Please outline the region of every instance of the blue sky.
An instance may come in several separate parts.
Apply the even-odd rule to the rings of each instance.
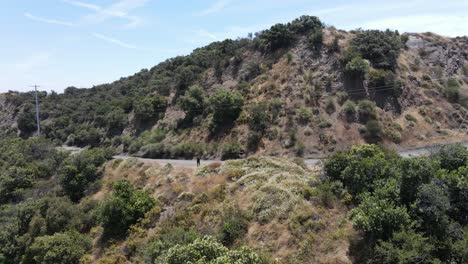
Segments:
[[[188,54],[193,49],[217,40],[242,36],[268,27],[277,22],[287,22],[303,14],[319,16],[325,23],[347,30],[358,28],[398,29],[402,32],[419,32],[430,31],[449,36],[468,35],[468,1],[397,0],[393,1],[361,1],[263,0],[165,0],[0,0],[0,33],[2,37],[0,43],[0,92],[11,90],[28,91],[30,85],[37,83],[45,90],[63,91],[67,86],[88,87],[113,81],[132,74],[144,68],[149,68],[170,57]]]

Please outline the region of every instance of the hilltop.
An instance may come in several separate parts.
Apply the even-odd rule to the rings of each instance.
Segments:
[[[234,158],[254,154],[273,156],[298,156],[309,157],[322,156],[358,143],[382,143],[386,145],[413,146],[456,139],[466,139],[468,72],[468,37],[449,38],[429,33],[400,33],[396,31],[358,30],[348,32],[324,25],[317,17],[303,16],[287,24],[278,24],[248,37],[217,42],[195,50],[189,55],[172,58],[153,67],[114,82],[86,89],[68,87],[63,94],[41,92],[40,96],[43,134],[57,143],[78,146],[115,146],[119,151],[147,157],[189,158],[201,154],[206,157]],[[4,134],[18,134],[24,137],[32,136],[36,128],[31,93],[10,92],[0,96],[0,128]]]

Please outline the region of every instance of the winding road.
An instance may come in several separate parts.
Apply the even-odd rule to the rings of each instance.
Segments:
[[[124,159],[135,158],[143,162],[148,163],[171,164],[176,167],[183,168],[196,168],[196,159],[190,160],[166,159],[152,159],[146,158],[136,157],[125,155],[116,155],[112,158],[117,159]],[[429,155],[433,153],[439,149],[441,145],[429,145],[431,146],[426,146],[397,151],[401,157],[415,157]],[[63,146],[59,148],[74,153],[78,153],[84,149],[82,148],[66,146]],[[320,163],[322,159],[314,158],[316,159],[305,159],[304,162],[309,166],[316,165]],[[211,163],[218,162],[224,163],[220,160],[202,160],[200,165],[207,165]],[[468,141],[457,142],[462,144],[466,147],[468,147]]]

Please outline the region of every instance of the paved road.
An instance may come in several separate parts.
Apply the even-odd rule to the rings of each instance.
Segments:
[[[146,158],[134,157],[126,155],[117,155],[113,157],[116,159],[124,159],[135,158],[146,163],[153,163],[167,164],[169,163],[176,167],[183,168],[196,168],[196,159],[190,160],[162,159],[150,159]],[[403,157],[414,157],[428,155],[436,151],[441,146],[437,145],[433,145],[431,146],[427,146],[404,150],[397,152]],[[74,153],[78,153],[84,149],[75,147],[64,146],[60,148]],[[321,162],[321,159],[305,159],[304,162],[310,166],[315,165]],[[201,160],[201,166],[216,162],[220,162],[223,163],[223,161],[219,160]],[[468,141],[463,141],[465,142],[460,142],[466,147],[468,147]]]

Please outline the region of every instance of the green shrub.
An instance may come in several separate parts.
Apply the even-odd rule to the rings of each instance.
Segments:
[[[27,134],[31,133],[37,129],[36,118],[34,113],[29,111],[27,112],[22,112],[22,113],[18,115],[17,122],[18,128],[22,133]]]
[[[382,131],[382,129],[379,122],[376,120],[371,120],[366,123],[366,125],[367,137],[371,140],[379,139],[381,135]]]
[[[223,214],[223,220],[221,234],[221,240],[225,246],[229,246],[235,243],[237,240],[242,238],[247,231],[248,224],[248,220],[246,214],[237,207],[228,207]]]
[[[339,105],[343,105],[348,99],[348,93],[344,91],[340,91],[336,93],[337,99],[337,101]]]
[[[269,126],[270,122],[270,118],[268,114],[268,107],[266,103],[258,103],[248,109],[249,119],[248,124],[250,129],[259,133],[263,133]]]
[[[233,159],[239,159],[242,153],[242,148],[240,144],[235,142],[231,143],[226,143],[222,148],[221,159],[224,160]]]
[[[211,237],[204,237],[200,239],[196,239],[193,243],[186,245],[176,245],[168,250],[167,253],[155,261],[155,263],[168,264],[191,263],[205,263],[209,264],[226,263],[240,263],[259,264],[263,263],[259,256],[250,249],[243,247],[236,250],[229,250]]]
[[[308,45],[311,50],[319,50],[321,47],[323,43],[323,32],[321,28],[317,28],[310,32],[307,38],[308,42]]]
[[[412,115],[410,114],[406,114],[405,117],[406,120],[412,122],[417,123],[417,119]]]
[[[463,166],[467,166],[468,162],[468,151],[464,145],[460,144],[454,144],[442,146],[438,152],[437,151],[436,156],[440,163],[441,168],[449,170],[455,170]]]
[[[192,123],[193,118],[199,115],[203,114],[204,109],[206,102],[206,96],[204,91],[199,85],[194,85],[189,88],[184,95],[178,99],[178,106],[186,113],[185,119]]]
[[[238,118],[243,106],[244,100],[242,96],[239,92],[235,91],[230,91],[223,89],[219,89],[209,98],[209,102],[213,115],[213,124],[215,130],[219,128],[223,125],[228,124],[234,122]]]
[[[269,30],[265,30],[261,32],[258,38],[260,42],[260,48],[265,51],[272,51],[289,46],[294,40],[294,36],[287,26],[283,24],[274,24]]]
[[[299,123],[303,124],[303,125],[307,124],[311,121],[313,114],[310,108],[304,107],[300,107],[300,108],[296,110],[296,117]]]
[[[343,109],[343,113],[344,113],[346,118],[348,122],[352,122],[356,120],[357,108],[356,104],[352,101],[348,100],[344,105]]]
[[[294,20],[288,25],[293,32],[301,34],[313,30],[320,29],[324,28],[324,25],[317,16],[312,16],[304,15]]]
[[[335,112],[336,110],[335,100],[331,97],[327,99],[325,105],[325,109],[328,114],[331,114]]]
[[[373,30],[360,31],[351,42],[351,47],[361,55],[365,59],[369,60],[375,68],[390,70],[394,70],[397,64],[397,60],[402,46],[401,40],[398,32],[393,32],[389,30],[383,31]]]
[[[32,244],[27,250],[25,258],[25,263],[36,263],[40,264],[57,263],[68,263],[72,264],[74,263],[79,264],[81,258],[91,247],[91,240],[88,238],[76,232],[69,232],[65,233],[58,233],[48,236],[37,237]]]
[[[247,138],[247,149],[250,151],[255,152],[258,148],[260,141],[261,143],[262,137],[263,137],[261,133],[254,131],[250,131]]]
[[[136,118],[137,118],[143,121],[147,121],[153,118],[157,113],[164,112],[167,104],[165,98],[163,97],[158,96],[154,97],[145,97],[134,101],[133,106]]]
[[[377,117],[377,112],[375,102],[374,102],[367,100],[360,100],[358,104],[358,111],[357,109],[359,120],[360,122],[365,123],[370,120],[378,118]]]
[[[369,66],[367,62],[361,58],[359,57],[354,57],[346,64],[345,69],[345,73],[350,75],[351,76],[362,78],[367,74],[369,70]]]
[[[59,176],[59,180],[62,187],[66,194],[72,201],[77,202],[82,198],[87,187],[98,178],[98,167],[108,160],[112,158],[112,152],[108,149],[100,149],[96,148],[96,149],[85,150],[76,155],[68,157],[60,169]]]
[[[301,142],[297,142],[295,148],[296,155],[300,157],[304,156],[305,149],[305,145]]]
[[[147,192],[135,189],[128,181],[119,181],[114,184],[112,193],[104,202],[100,211],[99,219],[104,229],[104,237],[120,237],[126,234],[129,227],[134,224],[148,212],[152,208],[156,205],[155,201]]]

